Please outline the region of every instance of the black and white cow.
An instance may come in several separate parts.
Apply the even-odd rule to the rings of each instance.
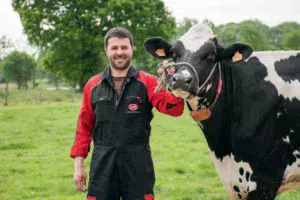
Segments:
[[[186,100],[189,108],[194,112],[205,110],[204,120],[198,123],[202,129],[208,143],[212,158],[223,183],[232,199],[270,200],[275,198],[276,194],[300,187],[300,51],[252,52],[251,46],[239,43],[234,44],[227,48],[222,47],[207,25],[195,25],[172,45],[160,37],[147,39],[144,44],[146,51],[156,58],[163,59],[173,58],[175,72],[172,77],[169,77],[168,90],[176,96],[180,96]],[[233,58],[237,52],[243,55],[240,60],[233,62]]]

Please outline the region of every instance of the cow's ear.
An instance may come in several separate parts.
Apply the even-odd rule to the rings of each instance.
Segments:
[[[245,60],[246,59],[252,54],[253,50],[249,45],[241,43],[237,43],[233,44],[224,50],[222,54],[222,59],[228,60],[232,60],[232,62],[236,62],[241,60]]]
[[[144,45],[145,50],[151,55],[155,58],[160,59],[165,59],[170,57],[170,50],[172,45],[168,43],[165,39],[158,37],[153,37],[155,38],[150,38],[145,40]]]

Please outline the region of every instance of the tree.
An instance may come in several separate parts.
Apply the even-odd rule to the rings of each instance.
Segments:
[[[27,81],[31,79],[35,69],[36,63],[34,59],[26,53],[22,52],[13,51],[13,52],[6,56],[1,63],[4,77],[7,83],[11,81],[16,81],[19,90],[22,86],[26,89],[28,88],[27,83]]]
[[[247,20],[245,21],[244,21],[239,24],[240,34],[239,41],[249,44],[253,49],[255,51],[262,51],[266,50],[271,49],[267,36],[269,31],[269,27],[265,25],[261,22],[258,20]]]
[[[111,28],[117,26],[121,26],[130,30],[134,37],[135,48],[134,55],[134,61],[140,68],[148,70],[147,65],[153,64],[153,62],[143,49],[143,43],[146,38],[158,35],[167,38],[174,33],[175,25],[175,20],[166,9],[164,3],[160,0],[141,0],[137,3],[133,1],[113,0],[84,0],[75,1],[71,0],[47,0],[33,1],[13,0],[13,8],[20,14],[25,33],[27,34],[30,42],[48,53],[45,58],[45,66],[52,71],[63,77],[71,82],[79,83],[81,88],[89,78],[107,66],[107,60],[103,50],[103,39],[106,32]]]
[[[284,46],[284,50],[300,50],[300,28],[297,29],[292,31],[293,32],[287,33],[286,33],[284,38],[282,42],[283,46]]]
[[[295,22],[284,22],[270,29],[269,40],[272,45],[278,50],[285,50],[286,48],[286,38],[289,37],[289,34],[295,31],[300,30],[300,24],[299,24]],[[293,34],[297,34],[296,32]]]

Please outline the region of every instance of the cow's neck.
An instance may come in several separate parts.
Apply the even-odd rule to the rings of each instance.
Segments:
[[[232,105],[231,99],[233,99],[234,87],[234,81],[232,69],[227,62],[221,63],[222,83],[223,81],[221,93],[215,105],[211,110],[211,116],[210,118],[199,123],[200,126],[205,136],[209,146],[211,150],[218,154],[218,152],[222,152],[221,154],[225,153],[227,147],[223,145],[225,141],[223,140],[229,140],[227,133],[230,127],[230,118],[232,108],[231,103]],[[191,110],[198,110],[202,107],[207,107],[212,104],[216,96],[219,76],[219,70],[220,69],[216,68],[215,72],[205,88],[202,92],[199,97],[193,99],[188,101],[188,104]],[[221,150],[216,152],[217,148]]]

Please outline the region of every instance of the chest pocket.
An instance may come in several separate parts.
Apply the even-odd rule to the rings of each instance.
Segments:
[[[110,118],[110,114],[112,110],[112,105],[111,98],[108,97],[108,96],[105,96],[101,97],[95,97],[92,102],[94,109],[94,113],[96,117],[96,121],[100,121],[98,122],[104,121],[108,121]]]
[[[92,103],[92,104],[94,108],[94,113],[96,117],[94,130],[93,131],[93,137],[95,144],[101,144],[109,142],[111,139],[111,134],[109,134],[110,123],[112,110],[112,104],[111,100],[112,99],[107,96],[98,97],[100,96],[93,98]]]

